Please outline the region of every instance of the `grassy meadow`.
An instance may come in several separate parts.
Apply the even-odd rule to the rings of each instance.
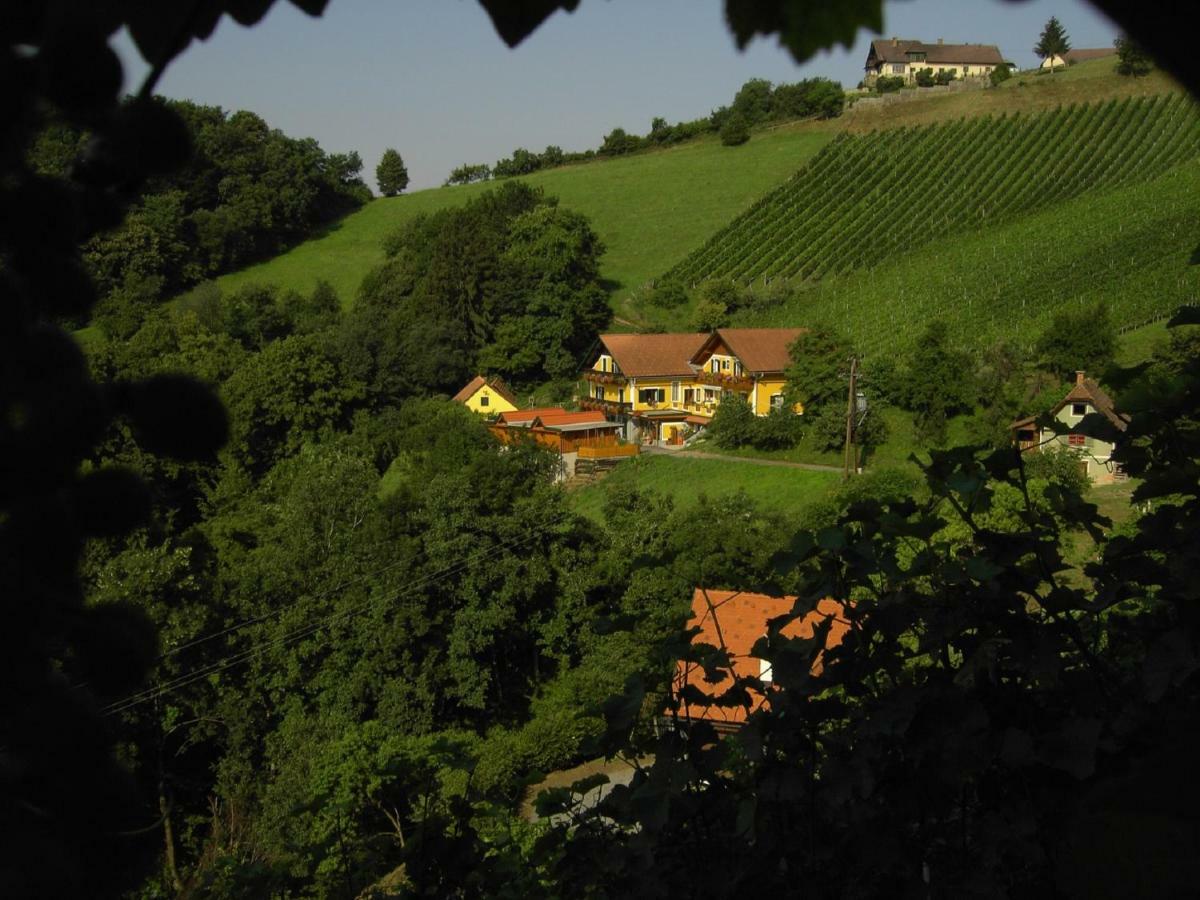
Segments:
[[[762,194],[789,177],[832,139],[833,131],[827,122],[783,126],[756,134],[748,144],[732,148],[722,146],[714,136],[675,147],[628,156],[593,161],[535,173],[521,179],[558,197],[563,205],[587,215],[607,246],[601,269],[621,315],[620,299],[689,253]],[[307,293],[321,277],[332,284],[346,306],[352,302],[363,274],[384,259],[380,245],[385,235],[416,215],[466,203],[495,183],[429,189],[398,197],[378,199],[329,227],[324,234],[266,262],[217,279],[223,291],[261,281]]]
[[[793,511],[827,495],[841,482],[838,473],[728,461],[657,455],[645,455],[621,464],[602,480],[570,492],[571,505],[579,513],[600,522],[605,497],[610,490],[625,486],[655,491],[672,497],[678,509],[694,505],[701,495],[713,498],[742,491],[761,508],[782,513]]]

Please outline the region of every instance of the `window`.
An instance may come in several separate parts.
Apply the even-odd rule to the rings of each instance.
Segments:
[[[710,367],[712,372],[716,373],[720,371],[720,362],[715,357],[711,361],[711,365]]]
[[[692,405],[695,401],[695,391],[689,388],[684,390],[683,397],[683,401],[685,405]]]
[[[905,70],[905,64],[892,64],[891,68],[892,74],[903,74]]]
[[[649,388],[645,389],[639,389],[638,394],[638,398],[640,403],[648,405],[660,403],[665,400],[665,390],[660,388]]]
[[[486,393],[480,396],[479,405],[482,407],[488,407],[490,404],[490,398]]]
[[[604,400],[604,388],[600,385],[595,385],[593,388],[593,393],[594,399],[599,400]]]
[[[618,403],[623,404],[625,403],[625,388],[618,388]]]
[[[1072,415],[1081,417],[1087,414],[1087,403],[1074,403],[1072,406]]]
[[[680,383],[678,381],[672,382],[671,391],[671,400],[673,404],[678,403],[680,399]]]
[[[726,371],[730,368],[729,359],[722,360],[721,368]]]
[[[1084,448],[1086,445],[1086,436],[1082,434],[1070,434],[1068,437],[1068,446],[1076,448]]]
[[[774,410],[783,408],[783,393],[778,393],[770,396],[770,408]]]

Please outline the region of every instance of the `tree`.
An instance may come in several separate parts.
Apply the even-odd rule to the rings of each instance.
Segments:
[[[759,124],[767,120],[771,112],[772,100],[772,86],[769,81],[759,78],[754,78],[744,83],[735,96],[731,105],[732,113],[738,114],[750,125]]]
[[[393,197],[403,192],[409,184],[409,176],[405,165],[399,153],[394,148],[388,148],[384,152],[376,169],[376,176],[380,191],[385,197]]]
[[[951,347],[948,328],[943,321],[932,321],[918,338],[911,353],[899,387],[903,405],[913,413],[919,435],[924,440],[936,444],[945,439],[947,420],[953,415],[970,408],[971,380],[971,358],[965,353]]]
[[[1127,37],[1123,35],[1117,37],[1114,42],[1118,57],[1117,71],[1120,75],[1137,77],[1147,75],[1153,68],[1153,60],[1141,45]]]
[[[1114,360],[1117,346],[1117,332],[1106,305],[1099,305],[1092,308],[1085,308],[1074,311],[1068,310],[1058,313],[1037,340],[1035,350],[1039,367],[1063,380],[1073,380],[1075,372],[1081,370],[1098,376]]]
[[[995,86],[1008,80],[1012,77],[1012,70],[1006,63],[1002,63],[993,69],[989,76],[990,83]]]
[[[736,146],[746,143],[750,138],[750,130],[747,121],[741,114],[733,112],[726,117],[720,129],[720,135],[721,143],[725,146]]]
[[[1056,17],[1052,16],[1047,22],[1042,31],[1037,44],[1032,48],[1035,55],[1044,60],[1051,60],[1051,74],[1057,66],[1053,63],[1056,57],[1061,59],[1071,48],[1069,39],[1062,25]]]

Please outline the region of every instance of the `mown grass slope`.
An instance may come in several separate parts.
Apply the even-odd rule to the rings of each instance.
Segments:
[[[571,492],[571,506],[580,513],[599,522],[607,493],[625,486],[657,491],[673,498],[678,509],[694,505],[702,494],[715,498],[743,490],[760,508],[790,514],[827,495],[841,483],[839,473],[737,462],[654,455],[635,458],[618,466],[613,472],[599,482]]]
[[[724,147],[714,138],[701,139],[678,147],[626,157],[601,160],[535,173],[522,179],[559,198],[562,204],[589,217],[608,248],[601,268],[613,296],[624,295],[687,254],[766,191],[785,180],[833,138],[832,126],[813,123],[786,126],[763,132],[742,147]],[[222,290],[260,281],[308,293],[319,278],[333,284],[344,304],[351,303],[364,273],[383,259],[380,243],[386,234],[418,214],[464,203],[491,187],[489,183],[426,190],[394,198],[376,200],[329,228],[324,234],[266,262],[218,279]]]
[[[668,274],[688,284],[714,278],[748,281],[759,278],[819,279],[864,268],[935,241],[1002,224],[1081,195],[1148,180],[1184,161],[1200,157],[1200,115],[1192,101],[1174,95],[1079,104],[1046,113],[969,119],[877,135],[843,137],[825,149],[795,177],[760,200]]]
[[[872,269],[814,284],[797,292],[789,302],[740,324],[792,326],[823,322],[835,325],[869,353],[893,353],[905,349],[928,321],[945,320],[959,344],[977,348],[1002,337],[1031,343],[1059,309],[1105,303],[1119,326],[1133,326],[1200,298],[1200,266],[1191,264],[1199,237],[1194,226],[1200,219],[1200,161],[1192,160],[1152,181],[1073,199],[1004,226],[943,239],[914,252],[897,256]]]

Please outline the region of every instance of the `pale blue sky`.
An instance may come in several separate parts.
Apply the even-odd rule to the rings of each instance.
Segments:
[[[778,83],[822,74],[852,87],[859,81],[871,34],[863,30],[852,50],[826,53],[799,67],[772,39],[757,41],[740,54],[723,22],[722,0],[583,0],[575,14],[557,13],[514,51],[498,39],[484,10],[473,0],[332,0],[322,20],[311,19],[282,0],[258,26],[247,30],[225,19],[208,42],[196,43],[170,66],[159,92],[229,109],[250,109],[292,136],[314,136],[327,151],[359,151],[369,183],[383,149],[398,148],[410,171],[410,190],[439,185],[454,165],[496,161],[520,145],[537,152],[552,143],[571,151],[596,147],[614,126],[645,134],[654,115],[673,121],[696,118],[729,101],[743,81],[758,76]],[[998,44],[1005,56],[1024,68],[1038,62],[1031,49],[1046,19],[1057,14],[1076,48],[1111,46],[1116,28],[1082,0],[889,0],[883,36]],[[127,87],[134,87],[146,69],[127,39],[118,38],[117,49],[127,64]]]

